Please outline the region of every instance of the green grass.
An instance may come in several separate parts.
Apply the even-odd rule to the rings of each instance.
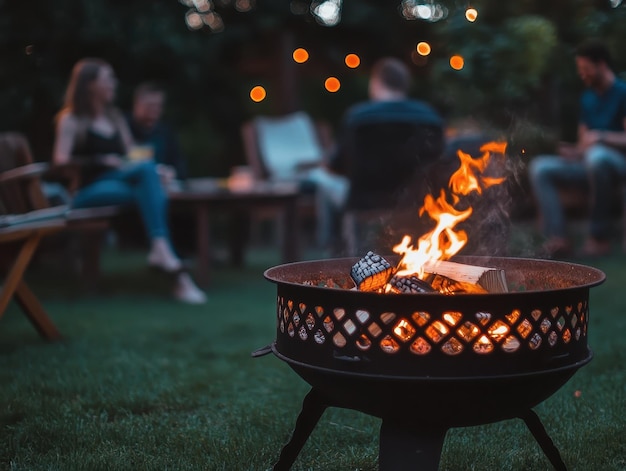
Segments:
[[[79,280],[59,268],[46,264],[26,277],[67,339],[54,344],[42,341],[14,304],[0,321],[0,470],[270,470],[291,432],[308,386],[285,364],[272,356],[252,360],[250,352],[274,340],[275,287],[261,276],[264,269],[279,262],[273,251],[255,250],[242,270],[223,266],[216,269],[207,306],[183,306],[169,299],[166,281],[144,270],[142,253],[107,253],[99,292],[83,292]],[[591,291],[590,344],[595,353],[593,361],[579,371],[561,390],[535,408],[571,470],[626,470],[626,307],[626,256],[588,262],[607,272],[607,282]],[[551,466],[520,419],[483,426],[455,429],[448,432],[442,456],[441,470],[550,470]],[[328,409],[297,460],[294,470],[376,470],[380,420],[355,411]]]

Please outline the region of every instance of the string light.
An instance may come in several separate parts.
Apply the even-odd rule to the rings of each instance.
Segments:
[[[266,91],[264,87],[260,86],[256,86],[251,89],[250,93],[250,97],[252,101],[257,102],[257,103],[263,101],[266,97]]]
[[[458,55],[452,55],[449,62],[451,67],[455,70],[459,70],[463,69],[464,65],[464,60],[462,56]]]
[[[347,54],[345,58],[345,62],[346,66],[353,69],[359,67],[360,63],[360,58],[357,54],[351,53],[352,54]]]
[[[325,81],[324,85],[326,90],[329,92],[334,93],[338,91],[340,89],[341,85],[339,80],[335,77],[328,77]]]
[[[429,43],[425,42],[419,42],[417,45],[416,49],[418,53],[422,56],[426,56],[430,54],[431,52],[431,47]]]
[[[309,54],[307,50],[303,48],[298,48],[293,51],[293,59],[295,62],[300,64],[306,62],[309,58]]]
[[[477,10],[474,8],[471,7],[466,10],[465,15],[466,19],[470,22],[472,22],[476,21],[478,14]]]

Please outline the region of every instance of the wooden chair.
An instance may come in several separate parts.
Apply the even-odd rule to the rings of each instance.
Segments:
[[[62,336],[33,292],[24,281],[23,277],[42,238],[66,228],[66,219],[58,216],[47,219],[37,220],[42,214],[36,214],[30,221],[27,214],[21,221],[12,221],[8,222],[0,215],[0,224],[7,224],[0,228],[0,246],[5,247],[9,244],[20,244],[12,265],[8,271],[0,292],[0,318],[2,318],[11,299],[16,301],[24,313],[42,337],[48,340],[57,340]]]
[[[332,142],[330,126],[323,122],[315,123],[305,112],[298,112],[287,115],[275,117],[260,116],[251,121],[244,123],[241,129],[244,149],[248,165],[252,168],[256,178],[260,180],[285,180],[292,181],[296,179],[300,168],[323,163],[326,153]]]
[[[307,113],[300,111],[282,116],[260,116],[242,125],[241,132],[247,165],[251,167],[254,177],[259,181],[268,181],[301,182],[301,171],[323,164],[332,143],[331,127],[326,122],[314,122]],[[314,188],[304,187],[298,202],[300,218],[316,220],[316,206]],[[276,212],[256,214],[257,218],[275,217]]]
[[[65,221],[65,230],[71,234],[76,234],[81,237],[82,253],[81,259],[82,263],[81,271],[82,279],[93,284],[100,274],[100,254],[105,232],[109,226],[109,219],[118,214],[121,208],[115,207],[89,208],[83,209],[71,209],[67,206],[60,206],[52,208],[42,189],[42,178],[49,170],[49,165],[45,163],[37,163],[33,162],[29,144],[23,134],[12,132],[0,133],[0,214],[15,215],[27,214],[32,212],[49,210],[53,212],[63,213]],[[68,175],[71,169],[67,167]]]

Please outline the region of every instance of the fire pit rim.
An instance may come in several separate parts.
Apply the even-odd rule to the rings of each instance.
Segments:
[[[455,293],[454,297],[492,297],[518,295],[524,293],[544,293],[559,292],[569,289],[590,288],[602,284],[606,279],[606,274],[601,270],[591,266],[573,262],[524,257],[501,257],[479,256],[459,256],[450,261],[461,261],[466,260],[485,261],[485,266],[489,266],[488,261],[493,260],[527,263],[548,263],[554,268],[558,267],[574,269],[591,270],[595,275],[592,281],[563,288],[559,287],[543,289],[529,289],[521,291],[512,291],[505,293]],[[277,265],[266,269],[263,274],[264,278],[273,283],[307,288],[324,292],[348,292],[353,291],[360,296],[388,297],[408,297],[406,298],[440,296],[448,298],[450,295],[438,292],[426,293],[388,293],[370,292],[321,286],[303,283],[277,277],[275,273],[290,267],[304,267],[319,264],[344,262],[353,264],[359,261],[359,257],[343,257],[298,261]],[[398,255],[384,255],[384,259],[397,261]]]

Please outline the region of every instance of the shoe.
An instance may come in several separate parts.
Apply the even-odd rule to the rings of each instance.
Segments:
[[[168,257],[160,256],[157,251],[152,251],[147,258],[147,262],[149,269],[170,275],[176,275],[186,270],[183,264],[178,258],[172,256]]]
[[[178,300],[187,304],[198,305],[203,304],[207,302],[207,297],[205,293],[197,287],[191,278],[187,273],[183,272],[177,278],[174,290],[174,297]]]
[[[542,246],[542,250],[545,256],[549,258],[555,259],[562,258],[566,257],[572,254],[572,247],[569,241],[562,237],[552,237],[545,242]]]
[[[580,255],[584,257],[599,257],[606,256],[610,254],[612,250],[611,242],[606,240],[601,240],[591,237],[586,240],[586,241],[581,250]]]

